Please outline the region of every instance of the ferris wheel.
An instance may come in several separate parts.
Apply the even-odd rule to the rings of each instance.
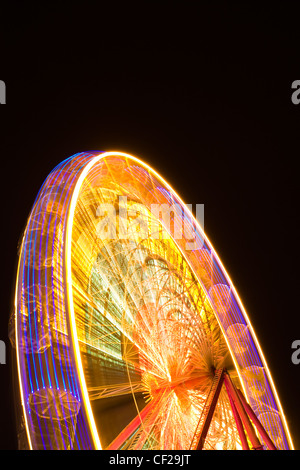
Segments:
[[[34,449],[117,449],[121,450],[172,449],[292,449],[293,445],[284,414],[266,362],[246,312],[228,275],[206,235],[187,207],[166,181],[145,163],[128,154],[113,151],[80,153],[64,161],[51,172],[39,192],[27,222],[20,247],[11,340],[16,350],[17,377],[20,395],[19,414],[19,447]]]

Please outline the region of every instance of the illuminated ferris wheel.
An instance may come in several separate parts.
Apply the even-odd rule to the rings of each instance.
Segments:
[[[120,152],[91,152],[78,154],[64,161],[53,170],[41,188],[28,219],[20,248],[16,287],[12,342],[15,347],[20,402],[19,407],[19,448],[44,449],[185,449],[292,449],[293,445],[282,409],[267,365],[247,315],[227,273],[201,227],[173,189],[151,168],[136,158]]]

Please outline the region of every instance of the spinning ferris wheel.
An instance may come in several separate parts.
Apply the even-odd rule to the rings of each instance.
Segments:
[[[19,412],[19,448],[45,449],[289,449],[293,446],[281,405],[259,344],[246,313],[227,273],[209,241],[194,217],[171,187],[151,168],[136,158],[120,152],[92,152],[77,154],[58,165],[47,178],[38,195],[29,217],[20,248],[11,339],[16,351],[17,376],[20,395]]]

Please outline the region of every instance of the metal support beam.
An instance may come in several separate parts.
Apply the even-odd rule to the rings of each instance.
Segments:
[[[244,396],[241,391],[237,388],[237,392],[242,403],[249,417],[250,418],[257,429],[261,437],[266,444],[269,449],[272,450],[276,450],[276,448],[273,442],[270,438],[263,426],[253,411],[251,407],[247,402]]]
[[[209,427],[212,419],[219,396],[223,383],[224,379],[225,369],[220,369],[215,372],[215,374],[212,385],[204,406],[201,415],[195,432],[191,444],[190,449],[201,450],[203,448]]]
[[[245,428],[247,434],[252,445],[255,450],[262,450],[263,447],[258,438],[251,422],[248,415],[245,410],[237,391],[228,373],[226,373],[224,377],[225,384],[229,394],[233,400],[235,406],[242,421]]]
[[[143,426],[144,429],[146,426],[153,425],[156,419],[159,412],[159,407],[161,402],[169,390],[164,390],[161,392],[157,393],[156,397],[151,400],[142,410],[121,432],[109,445],[105,450],[117,450],[123,447],[127,441],[131,441],[134,436],[138,431],[138,427]],[[133,440],[135,441],[135,437]]]
[[[105,450],[118,450],[133,434],[143,422],[147,415],[153,411],[153,409],[159,400],[157,396],[156,398],[150,401],[142,410],[123,430],[110,444]]]
[[[245,432],[242,422],[235,405],[230,393],[228,389],[228,385],[226,381],[225,380],[225,385],[233,413],[237,427],[239,435],[241,440],[242,448],[244,450],[250,450],[249,446]]]

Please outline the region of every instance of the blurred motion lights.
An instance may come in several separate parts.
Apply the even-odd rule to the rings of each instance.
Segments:
[[[58,165],[49,175],[38,194],[27,222],[20,248],[16,285],[14,314],[11,319],[11,339],[16,351],[17,377],[21,400],[19,406],[19,448],[38,449],[245,449],[250,448],[289,449],[293,447],[283,412],[265,360],[246,313],[227,273],[199,224],[172,188],[151,168],[136,158],[121,152],[89,152],[77,154]],[[165,223],[164,212],[169,216],[169,224]]]

